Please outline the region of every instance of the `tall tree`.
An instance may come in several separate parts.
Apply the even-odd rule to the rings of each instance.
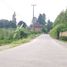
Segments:
[[[35,17],[33,17],[32,22],[33,24],[37,23],[37,18]]]
[[[0,20],[0,28],[16,28],[16,24],[11,21],[5,20],[7,19],[4,19]]]
[[[57,17],[54,22],[53,28],[54,27],[59,24],[62,23],[64,23],[65,16],[65,12],[63,10]]]
[[[66,11],[62,11],[57,17],[53,25],[53,27],[51,31],[50,30],[50,35],[55,38],[59,39],[60,35],[60,31],[61,32],[67,31],[67,8]]]
[[[16,14],[15,11],[12,17],[12,22],[16,24]]]
[[[47,31],[49,32],[52,28],[53,23],[49,20],[47,22]]]
[[[46,21],[46,17],[45,14],[40,14],[38,18],[38,22],[42,25],[45,25],[46,23],[45,19]]]
[[[25,28],[27,27],[27,24],[23,21],[19,21],[18,26],[19,26],[23,25],[21,26]]]

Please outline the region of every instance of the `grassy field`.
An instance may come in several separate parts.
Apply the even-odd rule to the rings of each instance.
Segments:
[[[18,33],[14,31],[16,31],[16,29],[12,28],[7,29],[1,28],[0,29],[0,46],[7,45],[11,46],[9,47],[14,47],[27,42],[31,41],[31,39],[33,39],[39,35],[41,33],[30,32],[32,31],[23,30]],[[18,38],[21,32],[22,33],[24,32],[27,32],[27,34],[24,34],[26,33],[22,34],[21,34],[21,35],[22,37],[23,38]],[[15,33],[19,34],[17,36],[16,34],[16,36],[17,38],[15,38],[13,38],[13,37]],[[26,36],[28,37],[24,37],[24,35],[28,35]]]
[[[13,37],[15,30],[15,28],[3,29],[5,28],[0,28],[0,45],[11,43],[13,41]]]

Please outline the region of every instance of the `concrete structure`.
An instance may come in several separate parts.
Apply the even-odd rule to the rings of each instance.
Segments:
[[[67,31],[63,32],[60,32],[60,36],[67,36]]]

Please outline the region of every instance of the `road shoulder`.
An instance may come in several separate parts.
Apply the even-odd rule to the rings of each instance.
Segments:
[[[67,48],[67,42],[59,41],[61,40],[54,39],[56,42],[63,46]]]

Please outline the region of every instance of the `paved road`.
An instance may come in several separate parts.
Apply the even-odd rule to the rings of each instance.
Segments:
[[[13,48],[3,51],[0,52],[0,67],[67,67],[67,48],[66,48],[61,45],[57,43],[51,38],[50,37],[50,36],[45,34],[44,36],[44,34],[40,36],[35,39],[29,43],[27,43],[24,45],[23,45]]]

